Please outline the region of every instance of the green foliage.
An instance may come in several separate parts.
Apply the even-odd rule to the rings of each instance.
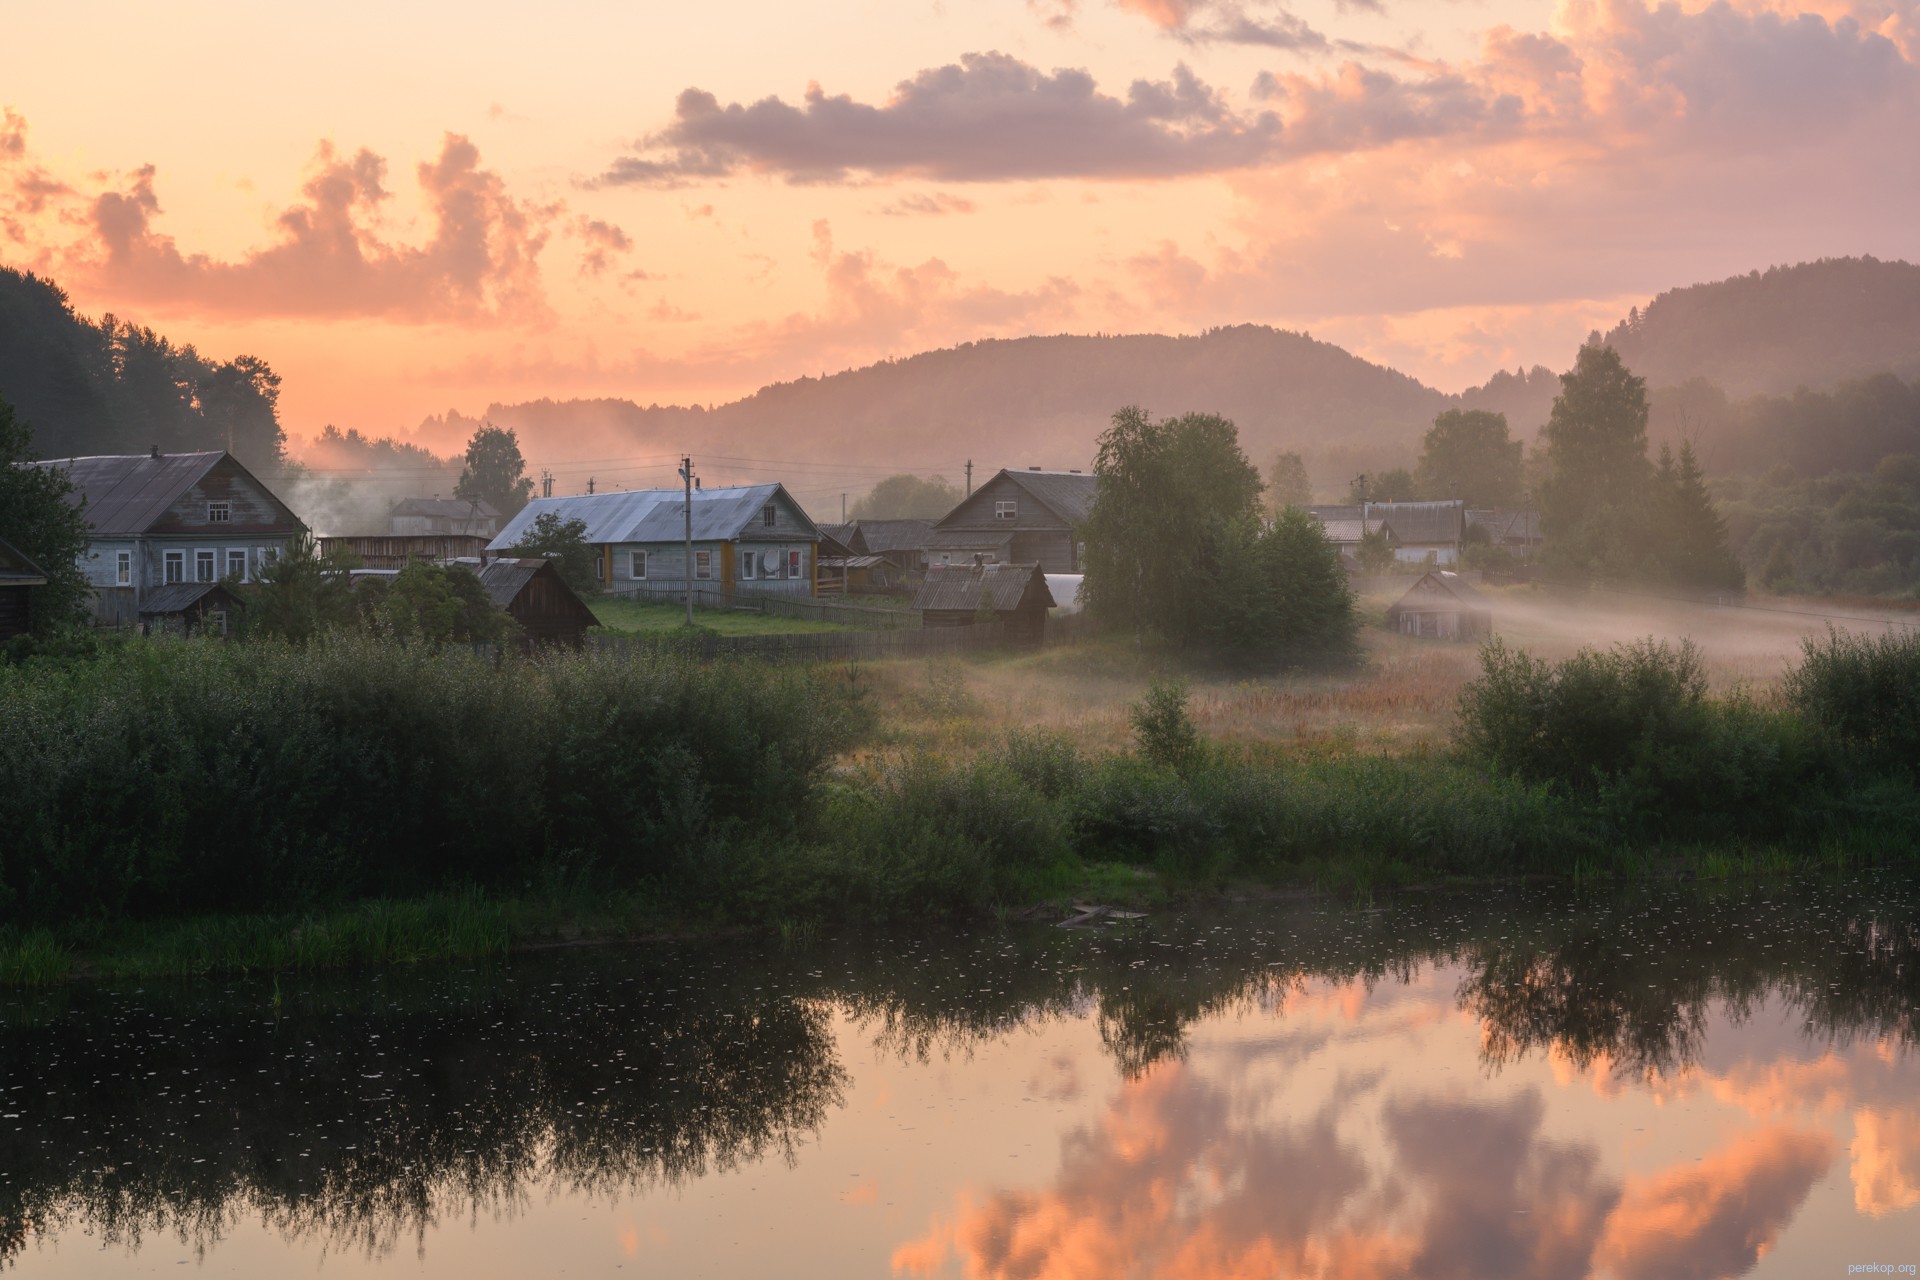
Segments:
[[[1189,693],[1183,681],[1154,680],[1143,698],[1129,708],[1129,719],[1139,751],[1146,760],[1160,767],[1177,770],[1191,760],[1199,744],[1199,733],[1189,714]]]
[[[1870,595],[1920,590],[1920,458],[1901,453],[1884,458],[1870,472],[1802,478],[1782,464],[1763,475],[1724,478],[1713,485],[1719,509],[1725,512],[1730,543],[1740,558],[1770,591]]]
[[[1344,666],[1358,659],[1358,624],[1351,590],[1336,549],[1326,539],[1323,526],[1302,508],[1288,507],[1264,528],[1243,530],[1243,545],[1218,563],[1204,628],[1209,650],[1221,659],[1251,668],[1270,670],[1306,666]]]
[[[596,568],[596,552],[586,541],[587,523],[577,518],[566,518],[555,512],[548,511],[538,514],[520,541],[508,554],[525,557],[543,557],[557,559],[560,574],[583,599],[599,593],[601,584]]]
[[[510,518],[521,510],[532,497],[533,481],[525,475],[525,462],[520,450],[516,429],[500,429],[484,421],[476,430],[467,447],[464,466],[454,492],[459,499],[487,501],[505,518]]]
[[[1654,510],[1650,535],[1654,541],[1653,575],[1688,589],[1741,591],[1745,585],[1745,570],[1729,546],[1728,524],[1715,508],[1691,444],[1684,442],[1677,457],[1663,445],[1655,479]]]
[[[254,582],[240,588],[246,607],[243,618],[244,634],[252,638],[283,640],[302,645],[331,630],[358,626],[360,621],[349,571],[358,567],[358,559],[349,551],[335,551],[322,558],[313,539],[303,533],[289,540],[280,555],[258,571]]]
[[[62,469],[19,466],[35,457],[31,430],[5,399],[0,399],[0,535],[45,571],[46,585],[30,589],[30,607],[35,635],[44,636],[84,622],[89,612],[92,591],[79,564],[90,542],[88,525],[81,506],[70,502],[72,484]]]
[[[287,909],[311,902],[414,894],[465,884],[516,887],[562,859],[586,861],[617,883],[697,893],[726,878],[740,849],[795,838],[828,763],[860,727],[858,711],[835,682],[802,668],[698,663],[660,655],[556,654],[495,665],[471,654],[334,634],[304,646],[163,641],[124,646],[63,666],[0,667],[0,830],[0,918],[56,919]]]
[[[881,479],[867,494],[853,502],[848,519],[939,519],[953,510],[965,497],[959,488],[942,476],[923,477],[909,474],[898,474]]]
[[[1391,571],[1395,564],[1396,558],[1386,526],[1384,522],[1365,529],[1356,550],[1355,557],[1361,569],[1370,574],[1383,574]]]
[[[1420,487],[1413,473],[1402,467],[1395,467],[1357,476],[1350,484],[1348,498],[1349,503],[1409,501],[1416,500],[1420,497]]]
[[[1799,712],[1867,758],[1870,767],[1911,770],[1920,765],[1920,633],[1909,627],[1877,637],[1830,630],[1824,639],[1806,640],[1802,660],[1786,680],[1787,697]]]
[[[1425,436],[1415,479],[1418,495],[1435,500],[1461,499],[1471,508],[1493,508],[1517,506],[1523,499],[1522,442],[1510,440],[1505,415],[1481,410],[1449,410],[1439,415]]]
[[[105,316],[95,323],[75,313],[65,292],[47,278],[0,267],[0,390],[40,432],[45,457],[144,452],[153,445],[165,451],[229,449],[251,468],[270,469],[281,457],[285,437],[277,415],[278,379],[264,361],[247,355],[225,362],[209,360],[190,346],[177,346],[155,332]]]
[[[362,613],[379,633],[399,639],[437,643],[499,643],[518,631],[510,616],[493,604],[477,576],[464,566],[412,561],[391,578],[370,578],[357,585],[358,605]]]
[[[1312,503],[1312,486],[1302,456],[1296,452],[1281,452],[1276,454],[1269,468],[1267,480],[1267,494],[1268,512],[1276,514],[1290,506],[1306,507]]]

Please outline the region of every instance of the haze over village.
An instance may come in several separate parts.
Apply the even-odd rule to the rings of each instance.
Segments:
[[[1914,1275],[1920,1260],[1920,475],[1920,0],[722,0],[716,5],[107,3],[10,12],[0,51],[0,1270],[72,1278],[187,1265],[250,1274],[869,1276],[987,1280]]]

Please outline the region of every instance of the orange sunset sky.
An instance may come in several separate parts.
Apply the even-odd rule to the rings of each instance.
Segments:
[[[331,423],[408,436],[427,414],[537,397],[622,396],[644,403],[724,401],[773,381],[986,336],[1098,331],[1187,331],[1250,320],[1306,330],[1452,391],[1519,363],[1564,367],[1580,337],[1664,288],[1829,254],[1920,257],[1920,0],[1684,0],[1298,0],[710,0],[706,3],[188,3],[10,6],[0,61],[0,263],[53,275],[88,315],[110,310],[223,357],[262,355],[284,376],[283,418],[297,436]]]

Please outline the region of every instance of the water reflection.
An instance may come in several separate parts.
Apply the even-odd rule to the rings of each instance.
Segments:
[[[86,992],[8,1004],[0,1052],[0,1260],[81,1230],[128,1245],[159,1235],[203,1248],[256,1221],[279,1237],[378,1261],[399,1244],[559,1197],[640,1197],[730,1168],[789,1163],[844,1204],[875,1202],[876,1183],[839,1191],[846,1170],[808,1169],[809,1144],[840,1126],[849,1163],[865,1167],[883,1142],[853,1124],[860,1075],[888,1063],[968,1128],[988,1126],[987,1102],[959,1096],[990,1076],[1061,1119],[1020,1165],[966,1166],[961,1141],[923,1146],[924,1214],[865,1260],[871,1273],[1001,1276],[1726,1276],[1746,1273],[1787,1245],[1817,1188],[1838,1177],[1847,1240],[1920,1207],[1920,1077],[1913,1065],[1920,940],[1910,885],[1882,881],[1722,891],[1410,898],[1369,912],[1269,903],[1157,921],[1110,937],[1031,927],[955,938],[858,938],[790,953],[744,947],[578,952],[465,975],[408,974],[300,986],[277,1017],[263,988]]]

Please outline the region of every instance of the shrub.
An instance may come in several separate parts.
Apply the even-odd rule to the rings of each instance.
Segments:
[[[1920,634],[1911,629],[1876,637],[1830,630],[1824,639],[1804,641],[1802,661],[1785,680],[1788,699],[1798,711],[1855,750],[1871,753],[1880,765],[1910,769],[1920,758]]]
[[[1164,768],[1179,769],[1191,759],[1199,745],[1198,731],[1189,714],[1187,689],[1183,682],[1154,680],[1143,698],[1129,707],[1129,718],[1139,750],[1148,761]]]

